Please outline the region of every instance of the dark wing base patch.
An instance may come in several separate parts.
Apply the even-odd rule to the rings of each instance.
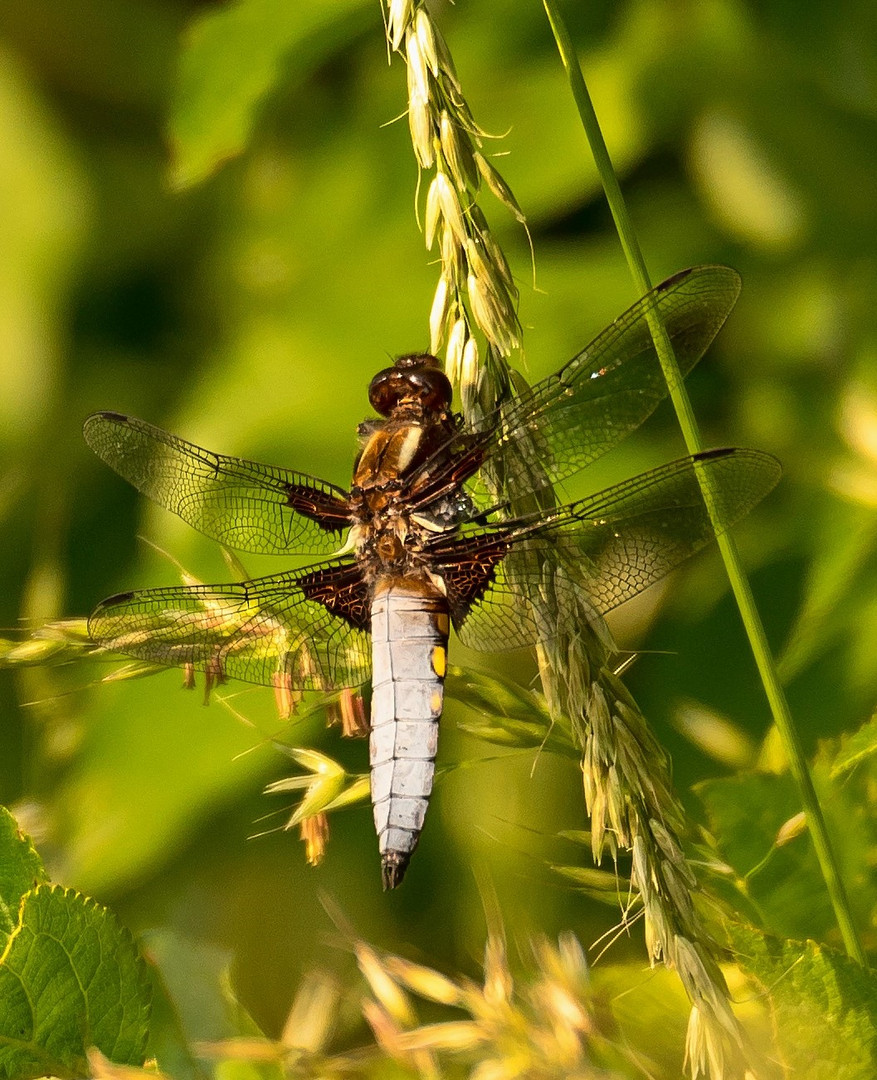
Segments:
[[[494,580],[497,567],[509,551],[509,544],[500,530],[489,536],[460,537],[429,549],[433,568],[442,578],[446,587],[448,604],[455,629],[460,633],[471,608],[480,601]]]
[[[349,503],[328,492],[310,484],[298,482],[287,485],[287,505],[297,513],[315,522],[321,529],[336,533],[350,527],[351,519]]]
[[[319,569],[300,575],[297,584],[306,598],[319,603],[333,615],[338,616],[355,629],[368,632],[371,624],[371,601],[370,592],[357,566],[353,566],[328,569]]]

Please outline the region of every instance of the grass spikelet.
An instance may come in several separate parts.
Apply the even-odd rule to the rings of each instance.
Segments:
[[[329,837],[328,813],[367,799],[369,795],[368,776],[351,776],[333,759],[318,751],[275,743],[276,747],[307,771],[304,775],[285,777],[266,786],[265,794],[273,794],[304,790],[304,795],[282,828],[288,830],[298,827],[305,846],[307,862],[315,866],[322,860]]]
[[[29,631],[27,637],[20,640],[12,638],[0,638],[0,668],[38,667],[50,664],[57,664],[98,654],[101,650],[89,639],[86,619],[65,619],[45,623]]]
[[[312,1054],[320,1053],[325,1046],[331,1033],[341,994],[338,982],[333,976],[321,971],[313,971],[305,974],[286,1019],[280,1041],[287,1049]]]
[[[465,997],[464,993],[454,981],[426,966],[413,963],[401,957],[391,955],[385,959],[385,968],[390,975],[418,996],[434,1003],[450,1006],[459,1006],[463,1004]]]
[[[416,1023],[416,1017],[408,998],[375,950],[360,941],[355,948],[358,965],[378,1003],[385,1014],[390,1017],[397,1027],[409,1027]]]

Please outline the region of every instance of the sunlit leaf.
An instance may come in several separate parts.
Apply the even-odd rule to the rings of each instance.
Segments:
[[[750,773],[704,782],[695,789],[707,808],[709,831],[715,852],[726,866],[726,873],[735,878],[740,899],[736,907],[766,927],[785,936],[836,935],[836,922],[806,825],[802,819],[800,799],[789,774]],[[814,781],[857,918],[869,919],[873,905],[870,885],[874,830],[867,802],[868,775],[851,784],[847,775],[835,783],[834,746],[827,746],[812,766]],[[747,906],[754,903],[755,915]]]
[[[49,1074],[63,1077],[87,1075],[86,1050],[94,1045],[116,1063],[136,1065],[144,1062],[150,997],[146,968],[131,936],[105,908],[79,894],[43,884],[24,898],[20,923],[13,932],[0,961],[0,1074],[22,1080]]]

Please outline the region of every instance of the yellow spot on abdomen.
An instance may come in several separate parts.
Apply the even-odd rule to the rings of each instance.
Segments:
[[[432,654],[432,666],[435,673],[438,677],[443,678],[446,673],[446,650],[441,646],[434,646]]]
[[[438,612],[435,617],[436,629],[444,636],[448,636],[450,627],[449,622],[449,617],[446,613]]]
[[[432,693],[430,704],[432,713],[441,713],[443,701],[441,692],[437,690]]]

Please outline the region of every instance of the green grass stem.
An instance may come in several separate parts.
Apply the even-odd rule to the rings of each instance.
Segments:
[[[716,538],[772,713],[784,745],[792,774],[798,786],[810,833],[847,953],[864,967],[868,965],[856,930],[848,898],[802,746],[748,581],[743,571],[735,541],[726,531]],[[649,291],[651,284],[641,249],[567,28],[555,0],[543,0],[544,5],[610,208],[629,268],[640,296]],[[693,455],[702,449],[698,426],[669,340],[660,319],[654,313],[648,322],[688,451]]]

